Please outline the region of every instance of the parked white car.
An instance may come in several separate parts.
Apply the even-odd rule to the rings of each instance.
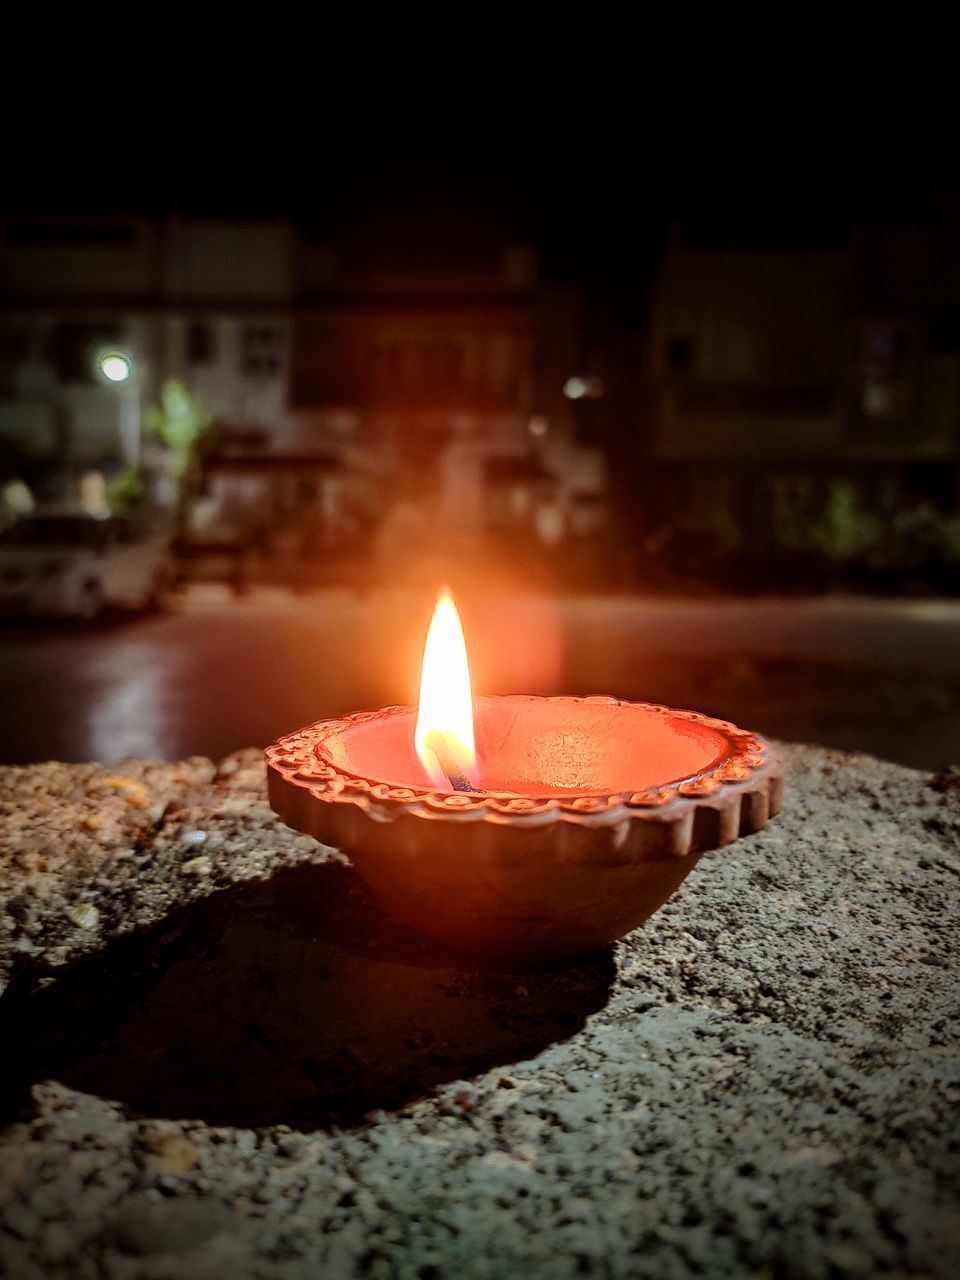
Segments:
[[[105,606],[139,608],[161,603],[173,580],[173,562],[167,535],[139,528],[123,517],[96,518],[82,515],[34,515],[20,520],[0,535],[0,614],[62,614],[88,619],[96,617]]]

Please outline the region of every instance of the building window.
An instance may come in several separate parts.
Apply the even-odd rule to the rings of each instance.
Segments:
[[[911,342],[909,330],[905,326],[888,323],[869,323],[862,328],[860,338],[859,381],[860,406],[863,414],[871,418],[895,418],[905,416],[909,407],[910,390],[909,367]]]
[[[406,362],[404,356],[404,348],[398,342],[381,342],[369,345],[367,353],[367,367],[375,385],[381,388],[396,389],[404,380]]]
[[[189,363],[194,366],[209,365],[215,360],[215,336],[212,326],[205,322],[193,322],[188,325],[187,336],[187,358]]]
[[[456,343],[428,342],[403,344],[393,341],[371,343],[367,349],[366,371],[375,387],[389,394],[402,394],[439,392],[446,393],[460,389],[464,380],[464,349]]]
[[[692,338],[681,336],[672,336],[667,340],[665,350],[665,362],[667,370],[671,373],[682,373],[690,371],[693,366],[694,348]]]
[[[484,383],[498,394],[512,397],[515,393],[519,375],[518,354],[515,342],[507,335],[496,335],[487,341]]]
[[[273,326],[249,325],[243,329],[241,339],[241,366],[244,374],[253,377],[271,377],[280,373],[282,360],[282,334]]]
[[[26,360],[30,351],[30,334],[25,330],[11,328],[0,331],[0,398],[11,398],[15,395],[16,376],[20,367]]]
[[[954,353],[960,351],[960,307],[947,307],[940,309],[933,314],[931,322],[931,347],[934,352],[940,354]]]
[[[423,344],[419,350],[419,355],[421,374],[426,381],[445,389],[457,388],[463,381],[464,363],[464,354],[462,348],[455,343],[436,342]]]

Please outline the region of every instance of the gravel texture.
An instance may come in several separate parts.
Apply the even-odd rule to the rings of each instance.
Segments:
[[[0,1276],[111,1280],[258,1277],[490,1278],[754,1276],[792,1279],[846,1276],[953,1277],[960,1273],[957,994],[960,797],[956,773],[931,777],[874,759],[791,747],[785,812],[764,832],[704,859],[675,898],[639,931],[607,953],[554,973],[469,972],[378,913],[341,858],[282,827],[267,808],[259,753],[165,765],[131,760],[118,767],[47,765],[0,769],[0,1039],[4,1072],[0,1141]]]

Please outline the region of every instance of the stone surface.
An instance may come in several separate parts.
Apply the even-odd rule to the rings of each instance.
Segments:
[[[957,1007],[960,792],[940,780],[867,758],[789,747],[785,812],[763,832],[704,859],[671,902],[613,951],[556,973],[470,973],[381,915],[337,856],[280,826],[265,803],[259,753],[178,763],[0,769],[0,1030],[4,1076],[0,1174],[0,1275],[15,1277],[384,1277],[752,1276],[817,1279],[838,1276],[952,1277],[960,1271]]]

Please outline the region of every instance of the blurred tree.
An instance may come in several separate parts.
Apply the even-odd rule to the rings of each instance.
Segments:
[[[197,463],[202,451],[214,442],[214,417],[198,398],[178,379],[169,379],[162,387],[160,405],[149,408],[145,416],[148,429],[159,438],[169,451],[171,478],[175,487],[174,518],[178,529],[183,527],[188,499],[197,486],[199,469]]]
[[[811,544],[831,561],[848,561],[867,554],[879,539],[882,529],[881,520],[864,509],[859,494],[854,485],[843,481],[831,481],[823,510],[811,530]]]
[[[146,418],[148,427],[170,451],[173,474],[180,485],[190,470],[202,444],[208,440],[213,422],[213,417],[199,399],[193,395],[179,379],[169,379],[162,387],[160,405],[147,409]]]
[[[119,513],[126,513],[137,507],[144,499],[146,491],[140,469],[134,465],[128,465],[108,484],[106,496],[109,510]]]
[[[955,518],[951,519],[930,503],[923,503],[915,507],[897,513],[871,552],[869,559],[870,567],[876,570],[935,577],[939,574],[949,574],[955,583],[957,570],[960,565],[960,522]]]

